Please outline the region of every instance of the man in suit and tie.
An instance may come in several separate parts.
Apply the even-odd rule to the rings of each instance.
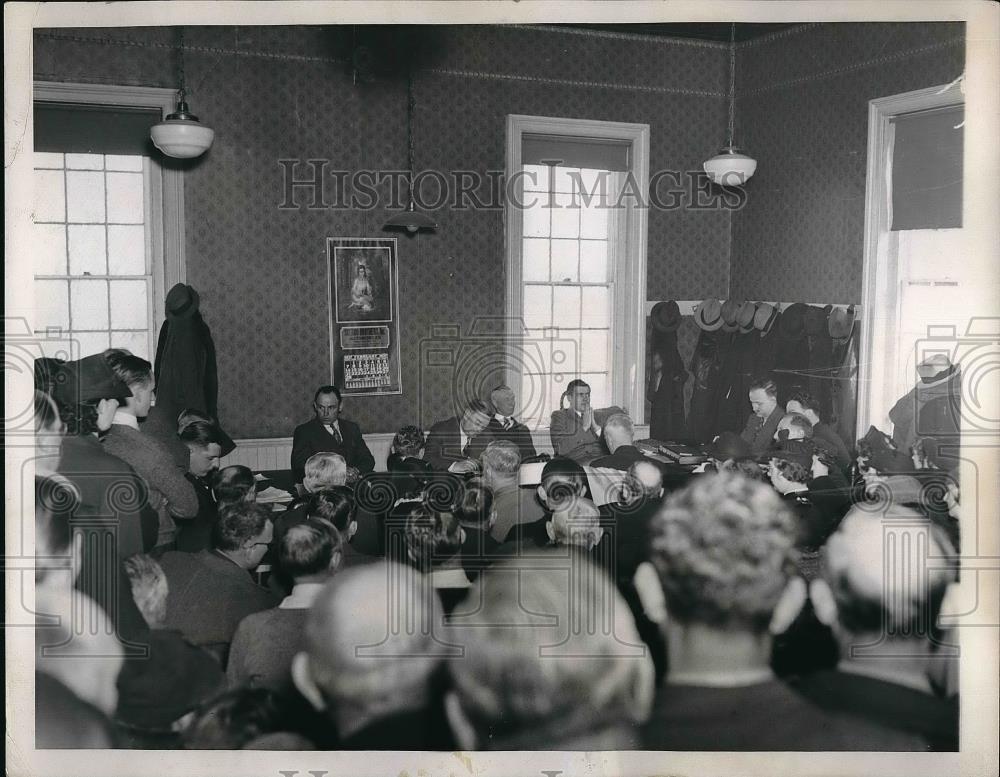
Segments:
[[[513,416],[516,405],[516,398],[513,390],[507,386],[501,384],[491,392],[490,399],[494,412],[487,428],[495,440],[508,440],[518,446],[521,461],[537,456],[530,431],[526,426],[516,421]]]
[[[765,379],[751,384],[748,393],[752,411],[740,436],[750,445],[752,455],[759,456],[770,449],[780,421],[785,414],[785,409],[777,402],[777,386],[773,380]]]
[[[581,464],[586,464],[605,453],[600,438],[602,431],[590,402],[591,392],[590,386],[582,380],[576,379],[569,382],[562,398],[569,406],[551,413],[550,432],[553,449],[558,456],[565,456]]]
[[[473,399],[469,403],[462,415],[453,417],[434,424],[429,431],[425,451],[425,458],[435,470],[449,470],[455,472],[470,472],[479,467],[473,464],[473,460],[478,461],[487,446],[494,438],[487,429],[490,418],[490,412],[485,402],[479,399]]]
[[[353,467],[363,474],[374,471],[374,458],[366,444],[358,425],[340,417],[343,407],[340,391],[335,386],[327,385],[319,387],[314,397],[313,406],[315,418],[295,428],[291,458],[291,468],[296,483],[301,483],[304,476],[305,463],[313,454],[321,452],[333,452],[342,456],[349,467]]]

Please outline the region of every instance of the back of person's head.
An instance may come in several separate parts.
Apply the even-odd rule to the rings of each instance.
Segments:
[[[775,487],[779,487],[779,477],[790,483],[797,484],[805,484],[811,479],[811,471],[802,463],[784,458],[775,457],[771,459],[770,470],[769,470],[772,481]]]
[[[782,430],[788,429],[788,434],[784,436],[787,439],[811,439],[814,435],[812,422],[805,416],[799,413],[786,413],[779,422],[778,429],[778,435],[780,440]]]
[[[425,503],[415,503],[406,516],[404,534],[408,556],[418,569],[428,572],[435,563],[446,560],[454,556],[460,549],[464,535],[458,518],[454,512],[438,510]]]
[[[251,469],[242,465],[230,465],[219,470],[214,479],[213,492],[217,501],[221,504],[255,501],[256,496],[254,475]]]
[[[400,428],[395,434],[392,445],[393,450],[401,456],[406,457],[419,457],[421,452],[425,447],[425,437],[424,433],[418,426],[412,425],[408,425]]]
[[[547,529],[550,539],[557,545],[573,545],[589,549],[593,547],[600,541],[602,534],[602,529],[600,525],[600,514],[598,509],[589,499],[578,499],[568,509],[554,511],[547,525]]]
[[[218,519],[212,527],[213,548],[224,551],[236,551],[263,534],[268,523],[272,519],[273,512],[265,506],[254,502],[243,502],[223,506],[219,513]]]
[[[329,574],[335,571],[340,562],[343,541],[340,532],[330,523],[322,519],[311,517],[288,528],[281,538],[278,549],[278,560],[281,570],[290,578],[295,580]]]
[[[153,382],[153,368],[150,362],[140,357],[134,355],[126,349],[110,348],[103,352],[104,357],[115,376],[131,389],[136,386],[142,386]]]
[[[72,605],[62,602],[60,607],[66,615],[57,625],[39,625],[35,630],[35,669],[55,678],[81,699],[97,708],[106,715],[112,715],[118,702],[117,678],[123,664],[123,647],[107,615],[100,606],[78,591],[66,591],[64,596]],[[95,627],[78,629],[71,623],[70,606],[77,612],[83,609],[84,622]],[[41,611],[49,605],[47,599]]]
[[[212,444],[221,444],[221,436],[217,425],[210,419],[196,418],[198,419],[186,419],[183,424],[178,427],[178,438],[190,446],[205,447]]]
[[[73,535],[71,519],[80,503],[80,495],[71,482],[59,475],[49,475],[44,477],[36,476],[34,480],[35,512],[35,553],[39,560],[35,567],[35,583],[40,583],[52,575],[53,568],[65,568],[63,563],[53,564],[57,558],[67,558],[72,555]]]
[[[324,488],[346,485],[347,476],[347,467],[345,459],[341,455],[331,452],[321,452],[313,455],[305,462],[303,485],[309,493]]]
[[[943,530],[916,510],[890,503],[877,516],[860,506],[851,509],[824,546],[821,557],[821,581],[814,581],[811,592],[817,615],[830,626],[835,621],[846,635],[928,640],[934,633],[946,590],[955,579],[956,552]]]
[[[623,486],[623,493],[624,501],[633,502],[643,499],[655,499],[663,495],[664,487],[662,470],[651,461],[635,461],[629,468]]]
[[[493,509],[493,492],[479,476],[470,479],[463,484],[453,508],[453,512],[461,525],[465,527],[487,530],[491,527],[495,515]]]
[[[280,696],[275,691],[264,688],[237,688],[226,692],[205,703],[197,712],[183,734],[183,749],[239,749],[264,734],[280,731],[287,714]]]
[[[169,590],[167,578],[157,561],[150,556],[142,554],[137,554],[126,559],[124,563],[125,570],[129,581],[133,599],[148,626],[152,628],[162,628],[166,621],[167,601]]]
[[[431,680],[447,649],[435,636],[434,629],[442,617],[441,604],[425,576],[411,567],[393,563],[377,563],[342,570],[329,581],[315,601],[308,616],[303,649],[293,660],[292,673],[296,687],[315,708],[358,721],[364,712],[373,717],[385,716],[422,701],[430,691]]]
[[[353,534],[352,527],[355,517],[355,502],[353,490],[346,486],[337,486],[320,490],[311,494],[306,502],[306,513],[308,517],[321,519],[331,524],[343,535],[344,542],[349,540],[349,535]]]
[[[567,457],[556,457],[545,463],[543,467],[539,489],[539,495],[549,508],[554,510],[565,503],[585,495],[588,487],[588,482],[586,472],[580,464],[574,460]]]
[[[634,435],[634,426],[632,421],[629,416],[623,413],[615,413],[608,417],[603,426],[603,433],[610,449],[612,442],[616,445],[629,444],[633,441]]]
[[[513,482],[517,479],[521,462],[520,450],[516,444],[508,440],[496,440],[487,446],[481,457],[484,477],[493,482]]]
[[[515,562],[500,562],[482,574],[471,597],[481,606],[451,626],[455,641],[465,647],[462,655],[448,662],[453,689],[446,703],[447,715],[462,749],[616,749],[614,740],[600,738],[606,731],[640,724],[649,716],[654,688],[654,672],[648,654],[628,650],[626,646],[640,644],[633,618],[613,583],[583,557],[575,558],[579,579],[591,584],[573,584],[565,568],[518,569]],[[603,615],[610,621],[600,628],[584,627]],[[586,746],[588,737],[606,747]]]
[[[699,477],[685,488],[669,496],[651,524],[652,557],[662,583],[670,616],[680,622],[736,631],[765,632],[790,576],[794,572],[796,531],[793,517],[771,487],[734,474],[720,473]]]
[[[761,482],[765,482],[767,478],[766,474],[756,460],[744,457],[746,458],[731,459],[722,462],[719,467],[719,471],[735,473],[755,481]]]

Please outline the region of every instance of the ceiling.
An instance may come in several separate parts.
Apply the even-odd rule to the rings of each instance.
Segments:
[[[640,24],[568,24],[555,26],[664,37],[685,38],[721,42],[729,42],[731,32],[731,23],[656,23]],[[736,23],[735,37],[737,41],[742,42],[774,32],[797,26],[797,23]]]

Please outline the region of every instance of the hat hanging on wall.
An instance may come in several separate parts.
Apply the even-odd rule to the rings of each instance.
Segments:
[[[727,145],[721,149],[719,153],[703,163],[704,171],[714,183],[724,186],[743,186],[753,175],[757,166],[756,160],[742,153],[734,144],[735,110],[735,22],[731,26],[730,53],[730,71]]]
[[[214,138],[214,130],[201,123],[197,116],[190,113],[186,98],[186,87],[184,63],[184,31],[182,26],[178,33],[178,101],[175,112],[167,115],[165,119],[151,127],[150,136],[155,146],[166,155],[175,158],[194,158],[206,152],[212,145]]]

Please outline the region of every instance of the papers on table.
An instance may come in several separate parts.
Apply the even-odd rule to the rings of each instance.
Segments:
[[[256,473],[255,475],[254,473],[254,480],[257,482],[265,481],[269,479],[267,478],[260,473]]]
[[[271,486],[257,493],[256,502],[264,504],[269,504],[289,502],[293,499],[292,495],[285,491]]]

